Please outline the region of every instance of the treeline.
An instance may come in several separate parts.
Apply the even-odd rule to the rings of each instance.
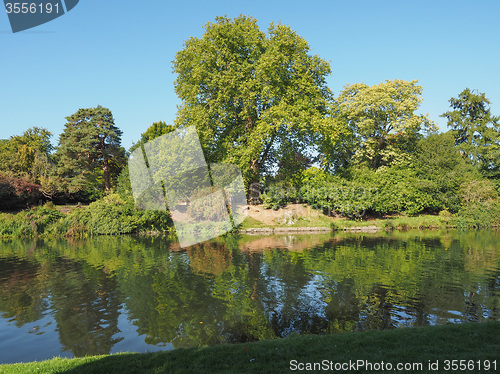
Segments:
[[[80,109],[72,115],[68,116],[64,131],[60,136],[57,147],[53,147],[51,141],[52,134],[48,130],[36,127],[30,128],[22,134],[0,142],[0,209],[4,210],[21,208],[49,200],[59,203],[76,202],[90,202],[102,197],[116,185],[116,179],[126,163],[126,155],[121,143],[121,130],[115,125],[111,110],[98,105],[96,108]]]
[[[417,81],[391,80],[371,86],[361,83],[347,85],[338,95],[334,95],[326,84],[326,77],[332,72],[328,62],[311,53],[308,43],[288,26],[272,23],[266,33],[262,32],[253,18],[241,16],[234,19],[220,17],[205,26],[205,34],[200,38],[191,37],[177,54],[173,64],[178,77],[175,83],[176,92],[182,100],[175,126],[196,125],[208,161],[235,163],[242,169],[251,201],[263,201],[267,207],[277,207],[293,201],[309,203],[328,213],[360,218],[366,213],[379,215],[433,213],[458,214],[472,224],[486,225],[499,223],[500,132],[499,117],[492,115],[489,101],[484,94],[467,88],[450,100],[450,108],[444,108],[442,116],[447,119],[449,131],[439,135],[437,126],[425,115],[419,113],[423,90]]]
[[[134,203],[126,166],[126,153],[121,144],[121,131],[115,126],[112,114],[109,109],[99,106],[95,108],[80,109],[74,114],[68,117],[64,132],[60,136],[58,145],[54,148],[51,144],[51,133],[45,129],[35,127],[29,129],[19,136],[14,136],[0,143],[1,168],[0,173],[0,211],[15,211],[25,208],[16,214],[0,213],[0,236],[7,237],[68,236],[77,237],[92,235],[123,234],[142,232],[166,233],[173,224],[168,211],[151,211],[138,209]],[[142,136],[141,142],[148,140],[148,135],[156,128],[167,129],[166,124],[161,122],[151,126]],[[68,205],[59,209],[55,204]]]
[[[271,24],[266,33],[260,30],[254,18],[242,16],[233,19],[218,17],[214,23],[208,23],[201,38],[190,38],[176,56],[172,66],[176,74],[175,89],[182,102],[173,125],[155,123],[147,129],[133,149],[150,140],[183,126],[196,126],[207,162],[236,164],[242,171],[250,202],[263,202],[268,207],[278,207],[292,201],[308,203],[330,214],[337,214],[359,219],[365,215],[437,213],[460,216],[467,220],[489,225],[500,223],[499,193],[500,183],[500,118],[491,114],[489,101],[484,94],[467,88],[450,100],[450,109],[441,115],[447,119],[449,131],[442,134],[428,116],[419,113],[422,91],[417,81],[391,80],[371,86],[361,83],[347,85],[338,95],[334,95],[326,84],[326,77],[332,72],[329,63],[310,52],[309,44],[287,25]],[[51,135],[46,129],[32,128],[22,134],[0,142],[0,208],[4,210],[28,206],[47,199],[58,203],[95,201],[117,191],[127,207],[131,198],[125,151],[121,145],[121,134],[109,109],[98,107],[79,110],[70,116],[55,148],[51,144]]]

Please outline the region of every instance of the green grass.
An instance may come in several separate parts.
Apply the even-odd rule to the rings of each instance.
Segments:
[[[278,227],[332,227],[332,219],[326,216],[322,215],[317,216],[305,217],[299,217],[294,224],[290,224],[281,223],[275,220],[273,224],[267,224],[255,219],[251,217],[246,217],[242,224],[237,228],[240,230],[251,228],[264,228],[269,227],[273,228]]]
[[[244,221],[237,228],[241,230],[251,228],[259,228],[270,227],[270,225],[266,224],[251,217],[246,217]]]
[[[376,226],[386,230],[395,229],[399,230],[422,229],[439,229],[456,228],[461,226],[457,219],[443,216],[425,214],[427,215],[409,216],[392,216],[381,219],[379,218],[371,218],[359,220],[351,220],[346,218],[342,218],[334,220],[324,215],[305,217],[299,217],[298,221],[292,225],[288,225],[277,222],[271,225],[257,220],[248,216],[239,228],[242,229],[271,227],[269,228],[280,227],[333,227],[339,230],[346,228],[357,227]],[[465,224],[466,228],[471,225]]]
[[[357,221],[343,218],[333,221],[328,217],[321,215],[317,217],[305,218],[299,218],[296,224],[290,225],[277,223],[269,225],[248,216],[238,229],[258,228],[271,227],[269,228],[280,227],[332,227],[332,224],[337,229],[341,230],[345,228],[356,227],[376,226],[385,229],[396,229],[401,230],[418,229],[455,228],[446,218],[434,215],[423,215],[412,217],[398,216],[381,219],[368,219]]]
[[[227,344],[200,348],[180,349],[168,352],[141,354],[130,353],[70,359],[58,358],[46,361],[8,365],[0,365],[0,373],[93,373],[119,374],[134,373],[289,373],[291,359],[302,363],[326,360],[336,363],[363,360],[373,363],[421,363],[423,367],[422,373],[428,372],[437,373],[466,372],[455,370],[445,370],[445,360],[473,360],[477,369],[477,360],[496,361],[497,371],[500,366],[500,322],[489,323],[452,325],[418,328],[404,328],[391,330],[318,336],[314,335],[296,336],[284,339],[232,345]],[[439,371],[428,371],[428,363],[439,361]],[[379,373],[384,371],[367,370],[361,368],[355,372],[370,373]],[[476,370],[468,372],[480,372]]]
[[[369,219],[360,221],[356,221],[344,219],[338,220],[335,222],[336,228],[353,227],[376,226],[381,228],[405,230],[410,229],[431,229],[453,227],[449,223],[449,219],[434,215],[421,215],[417,216],[395,216],[382,219]]]

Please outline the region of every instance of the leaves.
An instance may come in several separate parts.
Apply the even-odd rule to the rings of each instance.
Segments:
[[[459,94],[458,98],[451,98],[449,102],[453,110],[445,112],[442,116],[448,119],[448,125],[453,131],[456,145],[470,160],[473,165],[478,165],[485,176],[492,177],[500,176],[500,165],[498,161],[500,158],[500,117],[492,115],[489,107],[490,101],[486,98],[484,93],[480,93],[467,88]]]
[[[89,192],[107,190],[111,188],[112,180],[118,173],[125,163],[125,151],[120,145],[122,132],[115,126],[113,117],[110,110],[101,106],[95,108],[80,109],[71,116],[66,117],[67,121],[64,132],[61,134],[56,154],[58,160],[59,174],[67,180],[69,193],[84,191]]]
[[[214,23],[208,23],[202,38],[190,38],[176,56],[172,66],[178,75],[175,85],[176,92],[182,101],[175,126],[196,126],[208,162],[231,162],[241,167],[246,183],[272,171],[273,167],[279,163],[285,143],[299,153],[303,153],[313,138],[314,125],[325,113],[330,95],[325,79],[330,72],[329,64],[316,56],[310,56],[308,43],[287,26],[270,24],[267,35],[259,29],[255,19],[243,15],[232,20],[225,17],[217,17]]]
[[[353,159],[355,164],[366,164],[375,169],[385,165],[401,165],[407,163],[410,154],[414,151],[414,147],[423,130],[431,132],[438,128],[426,116],[415,113],[421,102],[422,87],[417,85],[416,79],[410,82],[396,79],[375,85],[371,87],[363,83],[347,85],[338,97],[340,116],[346,120],[356,138],[356,142]]]

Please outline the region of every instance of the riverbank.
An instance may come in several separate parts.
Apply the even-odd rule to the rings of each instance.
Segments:
[[[133,199],[120,197],[116,194],[112,194],[87,206],[56,206],[50,203],[13,213],[0,213],[0,238],[57,237],[85,237],[99,235],[113,235],[134,234],[175,236],[172,219],[167,211],[140,210],[135,207]],[[276,210],[266,209],[261,205],[249,206],[248,216],[236,231],[242,234],[259,235],[279,234],[322,233],[336,231],[361,232],[375,232],[392,230],[474,228],[495,227],[495,224],[458,216],[445,212],[438,215],[398,216],[386,216],[379,218],[364,216],[354,221],[344,217],[334,217],[326,215],[306,204],[291,204]]]
[[[170,214],[166,211],[150,210],[138,210],[132,198],[124,198],[117,194],[111,194],[86,206],[79,205],[69,206],[57,206],[49,202],[41,206],[36,206],[30,209],[23,210],[17,213],[0,213],[0,238],[23,238],[36,237],[45,238],[68,237],[83,237],[103,235],[144,234],[148,235],[163,234],[172,234],[173,224]]]
[[[415,216],[393,215],[378,217],[364,216],[356,220],[343,217],[328,216],[306,204],[289,204],[276,210],[266,209],[259,205],[249,207],[248,216],[239,228],[239,232],[243,234],[258,235],[291,233],[319,233],[327,231],[364,232],[370,233],[374,232],[396,230],[429,229],[443,229],[496,227],[496,225],[478,221],[445,212],[437,215],[423,214]]]
[[[469,370],[469,372],[496,372],[500,367],[500,358],[498,354],[500,343],[500,321],[484,323],[475,323],[418,328],[403,328],[390,330],[349,333],[334,335],[304,335],[281,339],[242,344],[227,344],[146,354],[128,353],[70,359],[58,358],[46,361],[6,365],[0,365],[0,372],[5,374],[24,373],[53,373],[70,372],[75,374],[96,373],[118,374],[137,373],[275,373],[294,371],[305,371],[309,365],[323,365],[333,372],[339,372],[343,369],[334,365],[343,365],[364,373],[390,372],[389,365],[397,372],[396,364],[407,365],[405,372],[422,372],[445,373]],[[383,361],[385,370],[380,369]]]

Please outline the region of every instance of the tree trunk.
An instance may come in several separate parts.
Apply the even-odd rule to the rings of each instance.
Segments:
[[[250,205],[255,205],[260,203],[260,185],[258,180],[259,170],[259,163],[257,159],[252,159],[250,163],[250,167],[254,174],[254,176],[251,181],[249,187],[249,191],[248,198]]]
[[[110,174],[108,161],[107,158],[104,158],[103,165],[103,170],[104,184],[105,190],[106,192],[110,190],[111,188]]]
[[[102,166],[103,172],[104,184],[105,192],[107,192],[111,189],[110,172],[108,156],[107,157],[106,151],[105,136],[102,136],[100,140],[100,146],[102,154],[103,160]]]

